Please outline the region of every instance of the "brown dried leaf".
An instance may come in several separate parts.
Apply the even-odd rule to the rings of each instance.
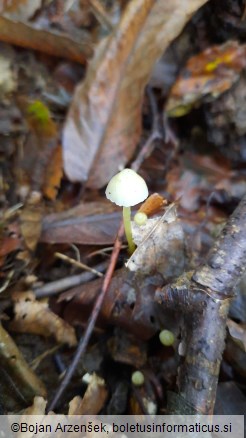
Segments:
[[[157,193],[153,193],[147,198],[141,206],[138,211],[141,212],[145,213],[148,217],[149,216],[153,215],[158,212],[167,204],[167,200]]]
[[[63,173],[62,164],[62,152],[61,147],[62,146],[58,145],[53,152],[46,171],[46,178],[43,190],[45,196],[52,200],[56,199],[58,189],[59,189]]]
[[[72,327],[49,309],[47,300],[35,301],[35,295],[30,291],[27,292],[17,293],[13,296],[15,303],[14,307],[15,315],[14,319],[10,324],[10,328],[15,331],[23,333],[32,333],[41,335],[47,337],[51,335],[55,337],[58,343],[65,343],[72,347],[76,345],[77,343],[75,332],[73,327]]]
[[[118,169],[132,157],[141,132],[141,106],[144,89],[147,83],[155,63],[170,43],[181,31],[194,12],[208,0],[188,0],[184,1],[172,0],[167,1],[159,0],[132,0],[126,7],[120,22],[110,37],[102,42],[97,49],[95,56],[88,69],[86,79],[77,89],[66,123],[63,137],[64,159],[65,172],[71,181],[88,181],[88,187],[95,188],[102,187]]]
[[[0,323],[0,355],[1,365],[6,372],[9,378],[9,380],[19,393],[24,400],[30,402],[36,394],[37,395],[46,396],[46,390],[43,384],[40,380],[28,365],[23,356],[16,345],[13,340]]]
[[[24,416],[29,415],[45,415],[45,411],[47,403],[47,402],[43,397],[37,396],[35,398],[34,396],[33,404],[24,410],[23,413]]]
[[[229,41],[224,44],[210,47],[204,51],[190,58],[185,67],[171,89],[170,95],[165,107],[167,114],[171,117],[177,117],[182,116],[190,111],[195,104],[199,103],[204,96],[209,96],[210,99],[215,98],[229,89],[238,79],[240,73],[246,64],[245,53],[245,46],[235,41]]]
[[[92,374],[90,382],[82,399],[78,396],[73,399],[69,404],[69,415],[95,415],[99,413],[103,407],[108,396],[108,392],[105,385],[105,381],[94,373]]]
[[[113,243],[122,217],[122,213],[121,210],[111,203],[105,202],[94,202],[82,204],[63,213],[49,215],[44,219],[42,233],[40,240],[43,242],[62,243],[71,243],[89,245],[107,245]]]
[[[78,41],[62,33],[54,31],[55,30],[50,31],[38,28],[36,28],[32,25],[13,20],[2,16],[0,16],[0,40],[8,43],[27,48],[43,52],[55,56],[65,58],[84,64],[93,53],[92,45],[89,39],[84,38],[84,41]]]
[[[0,237],[0,259],[4,258],[7,255],[11,252],[16,250],[19,249],[20,249],[21,245],[20,238],[15,236],[2,236],[4,237]]]
[[[115,361],[127,364],[136,368],[141,368],[146,364],[147,358],[147,344],[144,342],[142,342],[134,336],[125,332],[126,331],[117,330],[112,338],[110,338],[107,344],[110,353],[114,360]]]
[[[42,228],[43,204],[34,204],[27,202],[26,206],[23,209],[20,218],[21,223],[20,226],[21,232],[25,241],[26,246],[29,250],[34,251],[39,240]]]

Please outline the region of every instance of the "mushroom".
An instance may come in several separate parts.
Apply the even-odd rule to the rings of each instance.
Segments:
[[[144,179],[131,169],[127,168],[112,177],[112,178],[109,182],[106,189],[106,197],[112,202],[119,206],[123,206],[123,218],[125,233],[127,240],[129,253],[132,254],[135,249],[135,245],[133,241],[132,235],[131,224],[131,207],[145,200],[148,196],[148,189]]]

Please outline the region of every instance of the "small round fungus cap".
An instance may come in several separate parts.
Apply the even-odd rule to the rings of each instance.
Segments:
[[[110,180],[106,189],[106,197],[112,202],[113,202],[119,206],[128,207],[133,206],[145,200],[148,196],[148,189],[146,184],[143,178],[131,169],[126,168],[117,174]]]

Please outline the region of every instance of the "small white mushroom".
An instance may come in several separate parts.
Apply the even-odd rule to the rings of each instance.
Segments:
[[[145,200],[148,196],[148,189],[146,184],[143,178],[131,169],[126,168],[114,176],[109,182],[106,189],[106,197],[112,202],[119,206],[123,206],[123,218],[125,230],[126,237],[128,242],[129,252],[131,255],[135,249],[135,245],[132,238],[131,223],[131,207]]]

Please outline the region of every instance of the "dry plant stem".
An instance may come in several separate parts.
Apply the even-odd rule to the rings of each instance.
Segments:
[[[166,307],[179,308],[185,313],[185,320],[187,335],[184,340],[187,346],[185,359],[181,367],[178,381],[179,393],[183,400],[197,412],[204,414],[209,414],[213,412],[220,366],[223,350],[227,317],[231,299],[235,293],[235,286],[240,280],[245,270],[246,244],[245,228],[246,224],[246,194],[236,209],[229,219],[227,224],[209,252],[206,263],[199,267],[194,274],[180,277],[174,284],[166,286],[156,292],[156,300]],[[180,414],[180,406],[176,410],[172,408],[172,413]]]
[[[95,278],[95,274],[91,272],[86,272],[81,274],[75,275],[58,280],[45,284],[39,287],[33,287],[33,290],[37,299],[42,298],[49,296],[55,295],[66,290],[90,281]],[[103,262],[95,267],[98,272],[104,272],[109,262]]]
[[[56,257],[69,263],[73,265],[83,269],[92,273],[99,277],[103,277],[103,274],[92,268],[88,266],[81,262],[75,260],[61,253],[57,252],[55,253],[55,257]]]
[[[108,16],[107,12],[104,7],[102,3],[98,0],[89,0],[93,12],[96,17],[101,24],[103,26],[107,28],[109,30],[107,31],[112,31],[114,26],[113,25],[113,24]]]
[[[105,276],[101,291],[96,301],[89,319],[84,335],[81,339],[77,348],[75,355],[71,364],[67,370],[59,388],[56,394],[47,411],[53,410],[56,406],[68,385],[75,371],[79,361],[85,352],[91,336],[95,326],[96,321],[100,312],[102,305],[110,284],[114,271],[117,261],[121,246],[123,234],[123,224],[121,224],[115,242],[109,265]]]
[[[123,220],[126,238],[127,238],[128,246],[128,251],[130,255],[135,251],[135,246],[132,235],[131,222],[131,208],[129,207],[123,207]]]

